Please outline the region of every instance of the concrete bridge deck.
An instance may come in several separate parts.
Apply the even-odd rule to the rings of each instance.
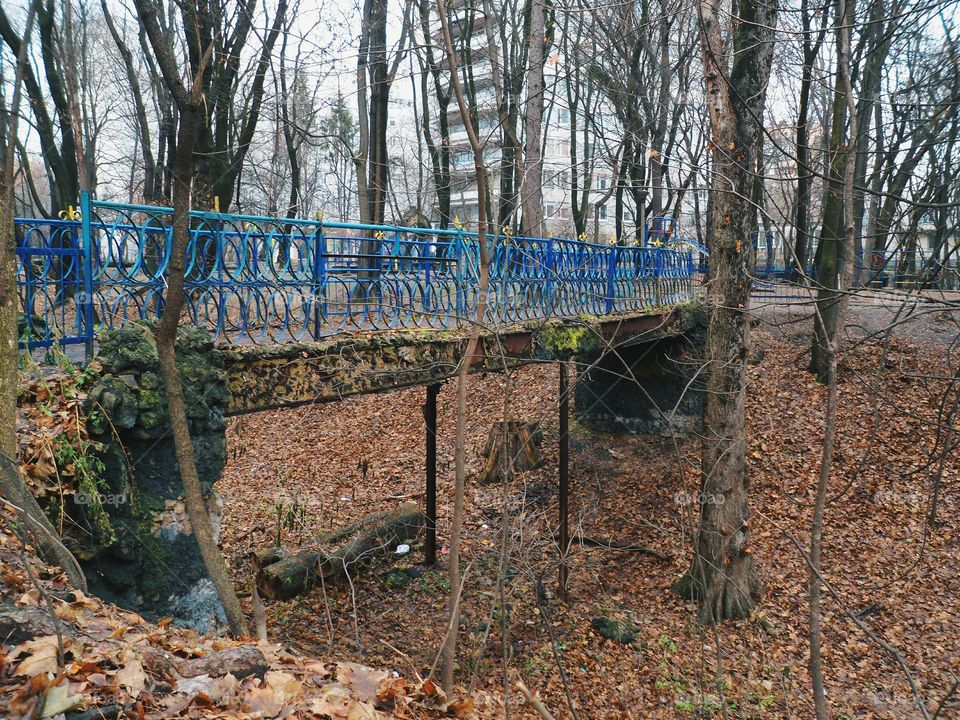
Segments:
[[[407,387],[442,383],[457,374],[467,345],[466,331],[420,331],[404,332],[374,332],[346,334],[318,342],[218,349],[226,371],[229,394],[228,415],[237,415],[271,409],[338,400],[352,395],[384,392]],[[472,361],[472,371],[496,372],[530,363],[575,359],[597,359],[609,352],[686,334],[699,322],[695,305],[686,304],[615,316],[570,318],[520,322],[482,333],[478,350]]]

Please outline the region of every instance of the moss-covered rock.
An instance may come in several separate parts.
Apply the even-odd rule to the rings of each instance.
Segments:
[[[117,542],[99,549],[84,563],[92,589],[103,597],[150,616],[169,615],[203,630],[209,623],[210,614],[190,598],[209,599],[207,575],[188,522],[183,522],[183,492],[172,438],[168,406],[160,373],[152,323],[136,322],[100,334],[98,361],[104,372],[87,395],[92,417],[98,420],[87,425],[90,432],[101,444],[107,484],[128,487],[124,503],[106,507]],[[221,358],[208,334],[193,328],[181,328],[177,337],[177,363],[187,403],[188,422],[203,491],[210,496],[226,462],[225,411],[229,397]]]
[[[110,428],[104,421],[109,420],[113,427],[119,430],[127,430],[133,428],[136,423],[139,411],[139,405],[137,389],[129,380],[122,380],[112,375],[108,374],[103,376],[93,385],[88,394],[88,407],[99,411],[98,416],[99,420],[96,427],[89,429],[96,434],[109,432]]]
[[[637,629],[632,625],[604,616],[598,616],[591,619],[591,625],[598,634],[607,639],[619,642],[623,644],[630,644],[635,641]]]
[[[105,330],[98,335],[99,348],[98,359],[106,374],[116,374],[132,371],[142,371],[156,369],[158,362],[157,349],[152,330],[152,324],[146,321],[137,321],[117,328]]]

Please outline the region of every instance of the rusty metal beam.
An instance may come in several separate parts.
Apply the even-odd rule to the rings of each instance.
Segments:
[[[437,545],[436,535],[437,521],[436,497],[437,491],[436,481],[437,459],[437,399],[441,385],[434,384],[426,386],[426,399],[423,409],[426,429],[425,446],[425,509],[426,521],[425,554],[424,563],[430,565],[434,564],[436,559]]]

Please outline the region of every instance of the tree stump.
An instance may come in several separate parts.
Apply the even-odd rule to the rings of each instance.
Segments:
[[[485,466],[479,478],[480,483],[494,483],[512,480],[517,471],[524,471],[538,467],[541,463],[539,448],[542,441],[542,434],[539,421],[509,421],[495,423],[489,431],[486,446],[483,454],[487,459]]]

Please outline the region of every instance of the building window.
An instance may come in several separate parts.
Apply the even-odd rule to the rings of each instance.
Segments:
[[[599,219],[603,220],[607,220],[607,208],[605,204],[602,204],[598,206]]]
[[[601,191],[607,189],[607,179],[605,178],[600,178],[598,182],[598,187]]]
[[[570,114],[568,108],[561,108],[558,112],[558,122],[564,125],[568,123],[570,119]]]

